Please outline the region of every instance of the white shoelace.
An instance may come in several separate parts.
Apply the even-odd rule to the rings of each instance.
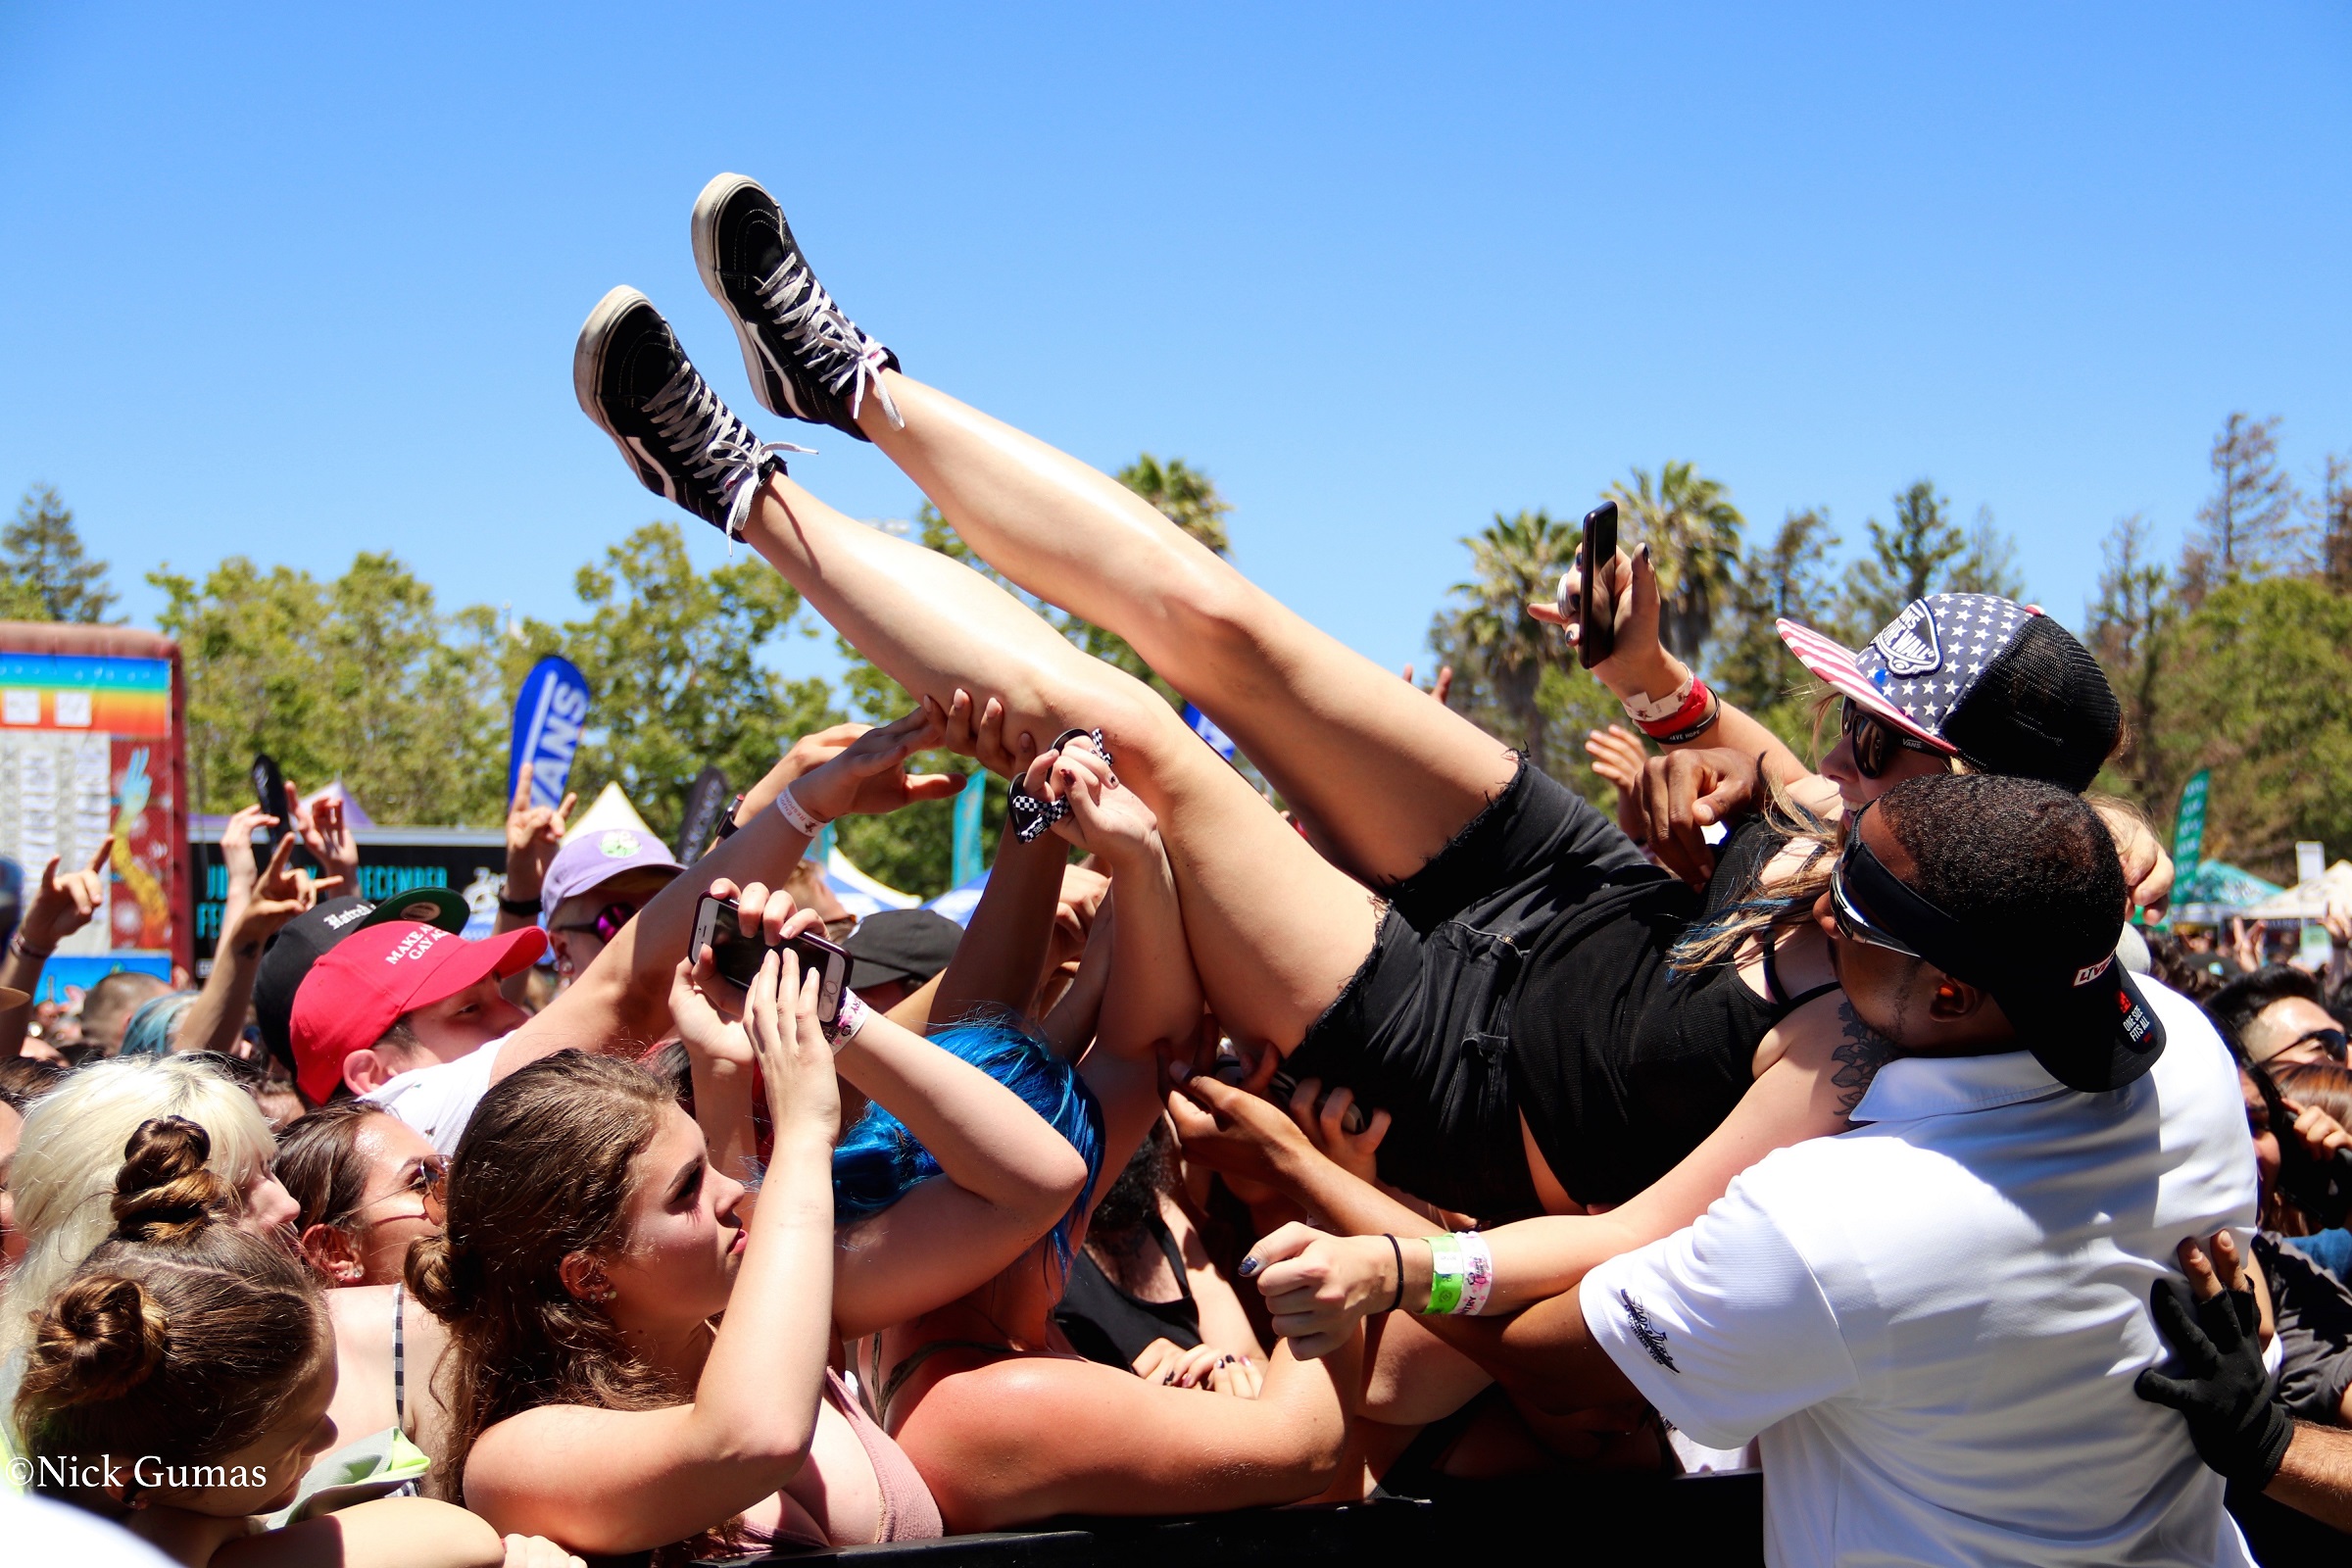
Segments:
[[[870,387],[896,430],[906,424],[879,376],[886,351],[851,324],[795,251],[779,269],[758,283],[755,292],[776,324],[795,341],[812,342],[823,358],[836,362],[832,371],[816,371],[834,396],[848,395],[850,415],[854,421]]]
[[[813,450],[786,442],[759,442],[746,424],[729,411],[690,363],[681,363],[680,368],[645,408],[658,436],[688,476],[727,500],[722,532],[731,543],[744,537],[743,529],[769,458],[788,453],[813,455]]]

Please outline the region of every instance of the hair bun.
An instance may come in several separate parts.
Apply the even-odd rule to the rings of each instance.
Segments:
[[[169,1327],[163,1310],[136,1280],[114,1275],[99,1275],[70,1283],[38,1323],[23,1384],[24,1393],[41,1395],[54,1405],[69,1406],[115,1399],[136,1388],[160,1366],[169,1348]]]
[[[187,1236],[234,1208],[235,1195],[224,1180],[207,1166],[211,1151],[209,1135],[201,1125],[183,1116],[153,1118],[140,1125],[125,1145],[123,1165],[118,1173],[112,1209],[118,1238],[134,1242],[168,1242]]]
[[[446,1234],[432,1234],[411,1242],[403,1268],[404,1279],[411,1296],[431,1314],[447,1322],[462,1316],[467,1301],[457,1281],[462,1265],[453,1254]]]

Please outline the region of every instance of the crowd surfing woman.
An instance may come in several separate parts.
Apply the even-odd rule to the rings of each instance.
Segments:
[[[1319,856],[1146,687],[1073,648],[1016,601],[956,562],[859,524],[810,496],[704,383],[660,314],[634,290],[615,289],[590,315],[575,355],[575,389],[645,483],[757,548],[849,639],[963,732],[993,713],[1012,735],[1095,730],[1165,836],[1191,952],[1211,1009],[1234,1037],[1395,1115],[1378,1156],[1384,1180],[1488,1221],[1621,1203],[1700,1153],[1655,1216],[1662,1235],[1686,1223],[1764,1150],[1842,1128],[1895,1030],[1905,1048],[1933,1047],[1949,1018],[1862,1019],[1837,991],[1826,943],[1805,917],[1810,893],[1756,906],[1752,863],[1718,881],[1708,903],[1647,863],[1610,822],[1446,709],[1314,630],[1113,480],[909,378],[818,287],[772,199],[753,181],[727,174],[707,187],[694,212],[695,248],[707,284],[734,318],[755,387],[769,409],[871,439],[920,485],[966,543],[1023,589],[1119,633],[1234,739],[1316,831]],[[1970,604],[1975,719],[2018,741],[2003,754],[2080,790],[2117,739],[2119,711],[2094,667],[2054,622]],[[1677,965],[1675,946],[1706,914],[1730,915],[1729,930]],[[2054,661],[2082,680],[2004,681]],[[2070,1083],[2104,1069],[2058,1063]]]
[[[938,1536],[941,1519],[922,1479],[825,1366],[830,1346],[929,1311],[994,1275],[1056,1223],[1085,1185],[1089,1167],[1067,1139],[989,1072],[847,999],[832,1048],[816,1022],[814,977],[772,955],[738,1024],[720,1016],[728,995],[705,956],[673,979],[671,1013],[691,1055],[692,1119],[659,1079],[634,1064],[563,1053],[494,1085],[470,1122],[452,1166],[445,1236],[411,1249],[409,1286],[447,1326],[452,1348],[439,1382],[453,1422],[448,1474],[468,1505],[503,1529],[552,1532],[569,1547],[598,1554],[656,1549],[676,1557],[731,1540],[842,1544]],[[837,1073],[919,1143],[933,1173],[881,1210],[836,1228],[834,1141],[840,1128]],[[756,885],[741,894],[738,917],[772,946],[818,921]],[[754,1060],[764,1083],[773,1140],[757,1202],[746,1193]]]
[[[1263,1370],[1217,1351],[1112,1367],[1076,1354],[1054,1321],[1092,1204],[1092,1192],[1060,1226],[976,1291],[880,1334],[860,1349],[860,1370],[890,1430],[926,1478],[948,1525],[957,1531],[997,1529],[1061,1514],[1176,1514],[1295,1502],[1322,1494],[1341,1473],[1356,1369],[1351,1355],[1307,1362],[1279,1347]],[[1053,832],[1025,845],[1009,832],[942,991],[956,1005],[993,1004],[1007,1018],[1036,993],[1067,842],[1087,850],[1111,876],[1110,900],[1096,920],[1078,977],[1047,1017],[1032,1028],[994,1024],[993,1071],[1041,1085],[1050,1117],[1090,1151],[1090,1172],[1124,1165],[1160,1115],[1158,1057],[1173,1047],[1189,1054],[1202,1028],[1202,1001],[1186,953],[1174,873],[1151,814],[1089,737],[1074,737],[1027,761],[988,726],[980,752],[1010,772],[1027,798],[1055,803]],[[884,1201],[910,1171],[873,1195]]]
[[[313,1460],[337,1441],[328,1410],[337,1379],[330,1318],[314,1279],[285,1250],[240,1228],[234,1217],[249,1205],[210,1163],[210,1139],[196,1122],[174,1117],[150,1121],[135,1131],[114,1181],[110,1232],[36,1316],[12,1418],[36,1489],[112,1519],[187,1568],[267,1568],[310,1564],[402,1568],[578,1565],[545,1541],[502,1540],[480,1518],[445,1503],[414,1497],[376,1497],[296,1522],[270,1516],[291,1508]]]

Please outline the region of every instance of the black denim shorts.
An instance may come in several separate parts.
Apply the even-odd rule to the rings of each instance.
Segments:
[[[1491,1221],[1532,1214],[1539,1208],[1525,1156],[1511,1058],[1510,1019],[1528,953],[1539,935],[1627,881],[1653,882],[1659,874],[1614,823],[1557,781],[1523,763],[1510,784],[1419,871],[1388,891],[1390,906],[1368,958],[1285,1062],[1292,1075],[1349,1087],[1365,1109],[1386,1108],[1394,1122],[1377,1154],[1383,1180],[1428,1200]]]

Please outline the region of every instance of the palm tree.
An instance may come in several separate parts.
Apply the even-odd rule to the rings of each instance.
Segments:
[[[1540,770],[1548,765],[1545,724],[1537,699],[1544,667],[1561,662],[1568,646],[1526,613],[1529,601],[1550,596],[1559,574],[1571,564],[1581,531],[1538,510],[1495,518],[1486,530],[1462,541],[1471,551],[1474,577],[1452,588],[1462,602],[1449,615],[1442,616],[1436,641],[1474,661],[1477,679],[1511,722],[1524,757]]]
[[[1668,461],[1655,478],[1639,467],[1632,469],[1634,485],[1613,484],[1607,494],[1620,508],[1627,543],[1647,542],[1658,578],[1661,597],[1660,637],[1667,650],[1692,662],[1712,633],[1717,615],[1739,569],[1742,518],[1720,482],[1697,475],[1691,463]]]

